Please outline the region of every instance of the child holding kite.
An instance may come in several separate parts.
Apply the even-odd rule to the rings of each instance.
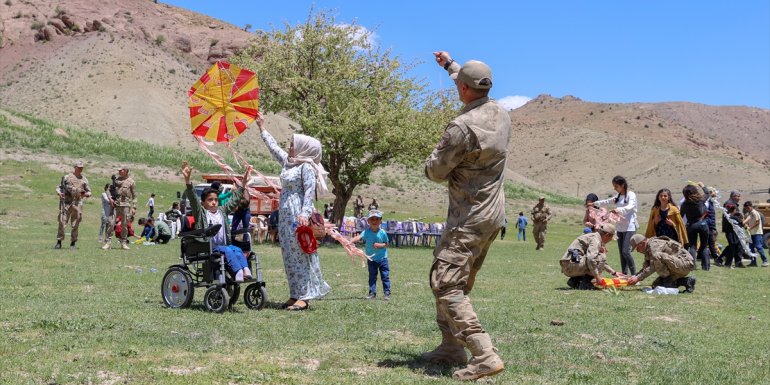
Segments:
[[[229,271],[235,275],[235,282],[241,282],[252,278],[245,255],[241,249],[231,244],[231,236],[226,217],[235,210],[242,202],[242,197],[246,194],[243,185],[234,191],[231,199],[223,206],[219,207],[218,191],[211,188],[204,189],[199,200],[194,191],[193,186],[190,181],[191,169],[185,161],[181,169],[186,185],[186,194],[190,201],[190,206],[195,217],[195,228],[199,229],[218,224],[222,226],[217,234],[210,239],[212,243],[212,249],[223,254]],[[244,177],[244,182],[249,180],[252,169],[248,165]]]

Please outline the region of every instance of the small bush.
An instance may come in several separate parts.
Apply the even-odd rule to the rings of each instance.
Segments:
[[[211,39],[210,43],[210,47],[212,47],[218,44],[219,40],[217,39]]]
[[[6,0],[5,3],[6,6],[10,6],[12,5],[12,1],[10,0]]]
[[[164,43],[166,39],[164,35],[158,35],[155,40],[155,44],[159,46],[160,46]]]
[[[43,28],[44,27],[44,23],[37,21],[36,21],[32,23],[31,28],[31,29],[35,30],[39,30]]]
[[[171,70],[170,68],[168,72],[171,74],[175,74],[176,72],[176,70],[172,68]]]

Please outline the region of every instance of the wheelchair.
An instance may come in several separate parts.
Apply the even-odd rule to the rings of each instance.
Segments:
[[[201,242],[196,238],[205,237],[209,238],[218,233],[222,225],[215,225],[205,228],[181,233],[181,264],[170,266],[164,275],[161,286],[161,295],[166,306],[170,308],[188,308],[193,300],[195,288],[206,288],[203,300],[205,306],[208,311],[220,313],[233,306],[238,300],[241,284],[247,284],[243,297],[245,305],[250,309],[261,310],[267,302],[267,294],[258,256],[251,249],[251,240],[247,229],[238,229],[233,235],[232,243],[248,254],[247,261],[253,277],[242,282],[235,282],[234,275],[227,271],[224,254],[213,252],[211,242]],[[240,236],[241,240],[235,240]]]

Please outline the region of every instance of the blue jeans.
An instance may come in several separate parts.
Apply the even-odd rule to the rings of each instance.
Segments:
[[[221,253],[225,256],[226,265],[231,273],[236,273],[244,268],[248,267],[248,263],[241,249],[233,245],[227,246],[214,246],[213,249],[215,251]]]
[[[251,214],[249,208],[243,208],[245,209],[240,209],[234,212],[233,215],[231,227],[231,233],[235,232],[242,223],[243,228],[248,229],[250,225]]]
[[[751,236],[751,243],[750,247],[752,252],[755,252],[759,254],[763,262],[767,262],[768,260],[765,254],[763,246],[763,234],[755,234]]]
[[[381,277],[383,289],[385,295],[390,295],[391,292],[389,274],[389,262],[387,257],[377,261],[367,261],[369,276],[369,293],[376,294],[376,289],[377,273],[379,272]]]
[[[518,229],[517,240],[520,241],[523,239],[525,242],[526,240],[526,228],[520,228]]]

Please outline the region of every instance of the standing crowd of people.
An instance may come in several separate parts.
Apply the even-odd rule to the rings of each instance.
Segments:
[[[701,183],[688,183],[682,190],[682,198],[677,206],[670,190],[664,187],[657,192],[644,234],[635,234],[639,227],[637,219],[638,204],[636,194],[629,190],[628,183],[624,177],[616,176],[611,181],[617,195],[601,201],[594,193],[586,197],[584,222],[586,233],[572,243],[561,259],[562,272],[570,278],[568,286],[579,289],[591,289],[595,287],[591,282],[600,282],[601,267],[615,276],[627,279],[627,283],[633,285],[645,279],[654,272],[659,275],[652,285],[668,288],[684,287],[685,292],[692,293],[695,287],[696,279],[688,274],[696,268],[698,259],[702,271],[710,271],[712,259],[715,265],[745,267],[742,259],[749,259],[749,266],[757,266],[757,255],[761,258],[763,267],[770,266],[763,249],[762,216],[749,201],[743,204],[743,217],[738,209],[741,195],[739,191],[732,191],[728,200],[723,204],[718,203],[716,190]],[[606,265],[606,242],[596,247],[595,231],[603,237],[611,232],[617,240],[622,273],[616,272]],[[717,234],[716,225],[718,217],[722,217],[722,230],[729,244],[720,253],[716,240]],[[644,263],[638,272],[631,251],[636,251],[644,255]],[[609,212],[601,206],[612,207]]]

